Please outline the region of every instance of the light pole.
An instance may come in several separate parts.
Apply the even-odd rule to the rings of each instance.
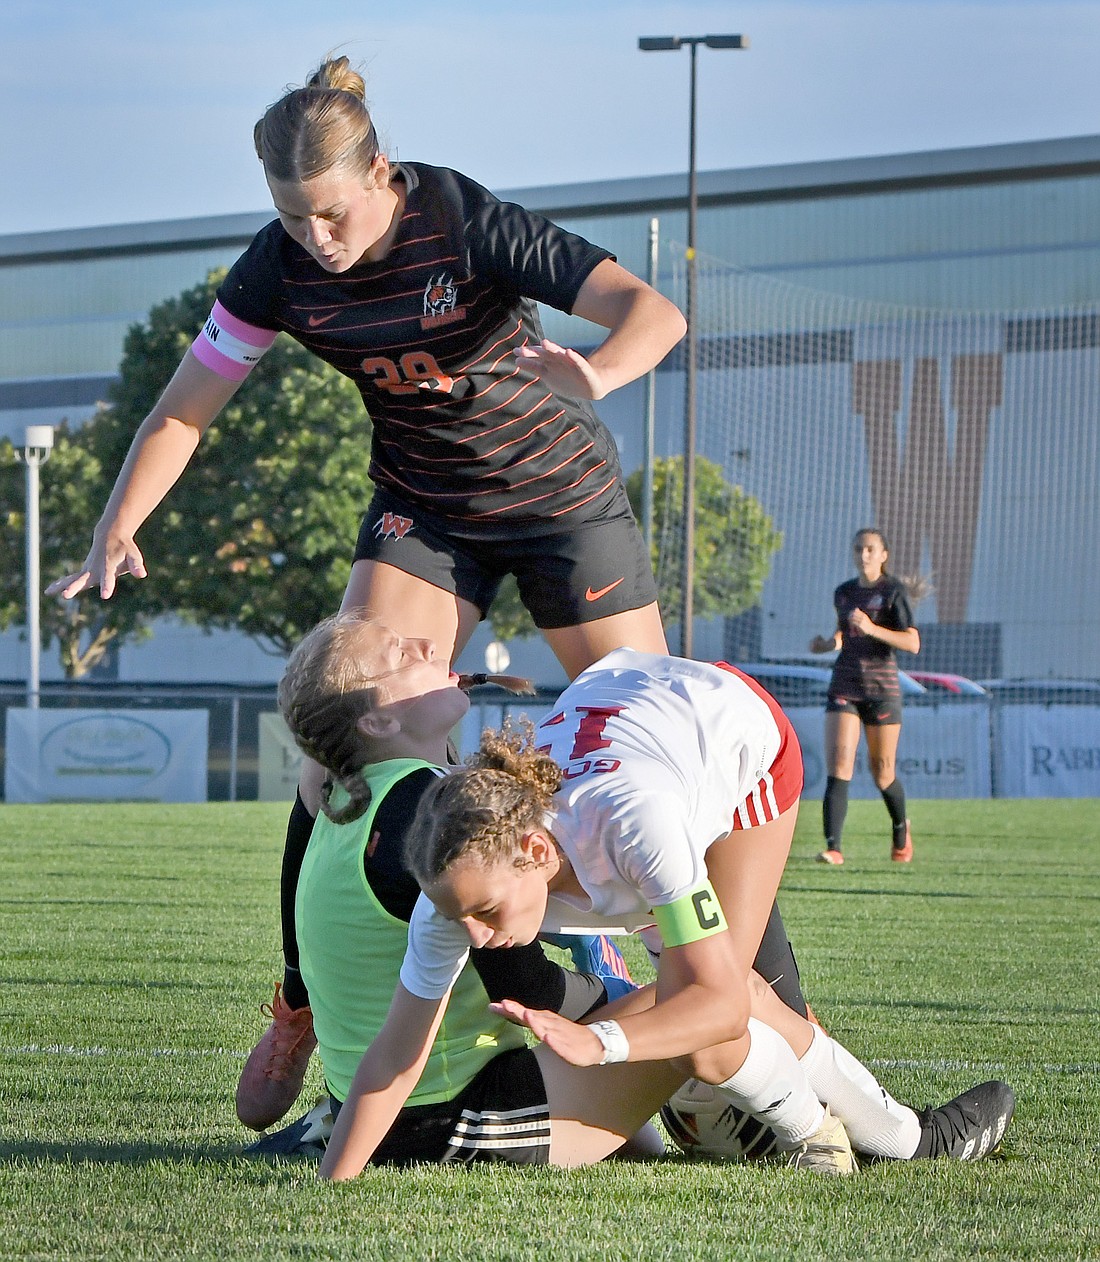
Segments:
[[[27,708],[35,709],[39,708],[40,676],[40,576],[39,561],[40,539],[39,514],[39,467],[48,460],[54,444],[54,428],[49,425],[26,426],[24,446],[21,453],[15,453],[26,465],[26,595],[29,660],[27,682]]]
[[[688,218],[686,308],[687,332],[685,388],[683,478],[683,509],[684,529],[682,571],[681,656],[691,658],[693,650],[693,615],[696,422],[697,321],[696,301],[697,297],[696,231],[697,211],[696,161],[697,48],[701,44],[713,49],[748,49],[749,37],[738,34],[697,36],[640,37],[638,43],[640,51],[672,51],[688,45],[690,52]]]

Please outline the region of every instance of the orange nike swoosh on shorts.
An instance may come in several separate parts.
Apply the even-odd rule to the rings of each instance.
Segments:
[[[318,317],[311,314],[308,318],[308,324],[310,328],[316,328],[332,320],[340,312],[334,312],[328,315]]]
[[[590,586],[586,591],[585,596],[587,601],[592,602],[599,600],[619,585],[625,580],[625,575],[606,586],[595,592]]]

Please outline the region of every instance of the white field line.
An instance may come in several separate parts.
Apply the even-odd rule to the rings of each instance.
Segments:
[[[223,1048],[201,1049],[153,1048],[113,1048],[101,1046],[81,1047],[57,1044],[52,1045],[27,1044],[0,1047],[0,1057],[29,1055],[89,1058],[103,1058],[121,1060],[141,1060],[172,1057],[205,1059],[214,1058],[226,1058],[243,1059],[249,1052]]]
[[[160,1048],[114,1048],[102,1046],[90,1046],[26,1044],[0,1047],[0,1058],[20,1056],[48,1056],[126,1060],[149,1060],[161,1058],[200,1059],[244,1059],[249,1051],[223,1048],[198,1049]],[[996,1062],[942,1059],[925,1060],[914,1058],[873,1058],[865,1063],[873,1069],[927,1071],[938,1073],[967,1072],[989,1074],[1001,1074],[1009,1072],[1037,1072],[1071,1076],[1100,1073],[1100,1063]]]
[[[924,1060],[911,1058],[897,1058],[891,1059],[876,1058],[865,1061],[868,1066],[877,1069],[901,1069],[947,1073],[963,1071],[982,1073],[1002,1074],[1010,1071],[1073,1075],[1095,1074],[1100,1072],[1100,1062],[1088,1063],[1056,1063],[1023,1061],[1009,1063],[943,1059]]]

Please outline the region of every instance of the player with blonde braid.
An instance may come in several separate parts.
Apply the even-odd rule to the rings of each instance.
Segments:
[[[418,807],[405,856],[425,893],[413,911],[400,982],[385,1023],[358,1065],[321,1168],[325,1178],[350,1179],[370,1160],[424,1062],[470,948],[516,948],[544,932],[658,929],[662,946],[653,1005],[643,1009],[635,996],[622,1011],[586,1025],[510,1000],[493,1009],[525,1025],[564,1060],[581,1068],[664,1060],[727,1095],[731,1103],[768,1123],[795,1165],[837,1175],[854,1170],[851,1140],[863,1153],[898,1159],[942,1155],[974,1159],[994,1147],[1012,1115],[1012,1091],[1002,1083],[987,1083],[922,1116],[894,1100],[842,1046],[780,1003],[752,972],[793,833],[802,778],[798,742],[784,712],[755,682],[729,667],[619,650],[579,675],[529,741],[511,733],[485,737],[481,755],[428,787]]]
[[[404,634],[429,638],[452,663],[458,659],[508,574],[516,576],[520,596],[570,678],[611,649],[624,644],[662,653],[666,645],[648,552],[630,507],[613,438],[592,404],[654,368],[683,336],[686,321],[674,304],[620,266],[609,252],[514,203],[503,202],[471,178],[449,168],[390,159],[382,148],[361,77],[345,57],[328,56],[301,87],[286,92],[255,124],[253,139],[278,217],[261,230],[225,278],[209,318],[133,440],[81,568],[51,583],[48,592],[70,598],[90,589],[109,599],[120,577],[146,578],[148,570],[135,535],[187,467],[204,434],[281,332],[354,381],[370,414],[371,482],[342,608],[375,613]],[[267,1068],[238,1099],[240,1120],[260,1129],[284,1115],[305,1073],[297,1012],[308,1004],[293,935],[294,891],[323,774],[309,759],[288,824],[281,884],[284,979],[276,994]],[[607,331],[585,355],[544,338],[539,303],[580,316]]]

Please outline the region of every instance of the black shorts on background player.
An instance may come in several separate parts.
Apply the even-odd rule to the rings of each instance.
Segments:
[[[899,696],[853,701],[844,697],[828,696],[826,706],[826,713],[851,713],[857,716],[864,727],[873,726],[900,725],[902,720],[902,705],[899,691]]]
[[[843,642],[834,666],[828,692],[829,698],[856,703],[883,700],[897,700],[899,704],[896,722],[900,722],[900,691],[895,650],[881,640],[853,631],[849,621],[851,614],[860,608],[875,624],[890,630],[905,631],[914,625],[912,610],[905,584],[890,576],[884,576],[872,587],[862,587],[855,577],[839,585],[834,592],[834,605]]]

